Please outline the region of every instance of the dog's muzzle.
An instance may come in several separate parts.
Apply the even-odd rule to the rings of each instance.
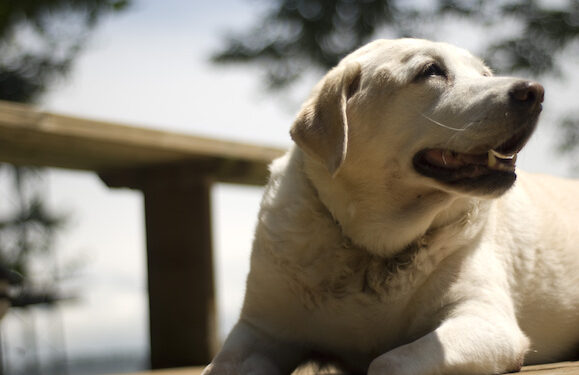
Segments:
[[[454,189],[484,195],[500,195],[510,188],[516,179],[515,171],[517,154],[525,145],[534,131],[544,98],[544,87],[538,83],[530,81],[518,81],[512,85],[508,92],[509,98],[509,109],[519,119],[508,139],[500,141],[497,145],[491,145],[484,147],[484,151],[467,153],[438,148],[423,149],[414,156],[413,161],[414,168],[419,174],[436,180]]]

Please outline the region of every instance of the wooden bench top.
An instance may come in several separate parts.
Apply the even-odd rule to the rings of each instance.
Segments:
[[[579,375],[579,361],[575,362],[563,362],[530,366],[526,366],[520,371],[526,375]],[[203,368],[201,367],[196,367],[192,368],[186,368],[167,370],[161,370],[146,372],[142,372],[128,375],[201,375]],[[306,371],[300,371],[298,375],[303,375],[314,374]]]
[[[267,173],[266,165],[273,159],[283,154],[283,149],[220,140],[151,129],[130,126],[67,116],[41,111],[30,106],[0,101],[0,161],[20,165],[44,166],[93,171],[98,173],[192,161],[201,164],[211,164],[214,168],[217,181],[263,185]],[[240,165],[244,168],[244,174],[236,171]]]

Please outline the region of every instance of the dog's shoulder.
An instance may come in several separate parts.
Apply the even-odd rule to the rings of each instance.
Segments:
[[[315,189],[303,171],[302,154],[300,150],[294,147],[287,154],[273,162],[270,166],[270,178],[264,193],[259,212],[254,247],[254,251],[265,251],[276,257],[286,257],[300,260],[307,263],[309,258],[316,257],[320,249],[340,245],[341,234],[331,215],[320,201]]]

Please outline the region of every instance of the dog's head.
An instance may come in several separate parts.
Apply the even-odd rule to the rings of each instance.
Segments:
[[[395,175],[407,185],[426,186],[448,192],[472,195],[497,196],[509,189],[516,179],[515,170],[516,156],[530,137],[535,127],[543,99],[543,87],[538,83],[514,78],[494,77],[490,70],[478,59],[465,50],[446,44],[414,39],[404,39],[394,41],[382,40],[371,43],[352,53],[324,77],[300,112],[291,130],[292,139],[311,157],[324,165],[331,176],[368,174],[393,176],[392,168],[396,169]]]

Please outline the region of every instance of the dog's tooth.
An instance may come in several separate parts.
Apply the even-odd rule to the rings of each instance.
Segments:
[[[453,156],[454,157],[452,152],[448,150],[444,150],[441,155],[442,156],[443,164],[447,166],[448,160],[453,160]]]
[[[490,153],[491,153],[496,157],[500,158],[501,159],[511,160],[512,159],[516,159],[517,155],[517,153],[514,153],[509,155],[503,154],[493,149],[489,150],[489,152]]]
[[[505,155],[491,149],[488,153],[488,162],[487,164],[489,168],[498,170],[503,171],[513,171],[514,169],[517,158],[517,153],[510,155]]]

